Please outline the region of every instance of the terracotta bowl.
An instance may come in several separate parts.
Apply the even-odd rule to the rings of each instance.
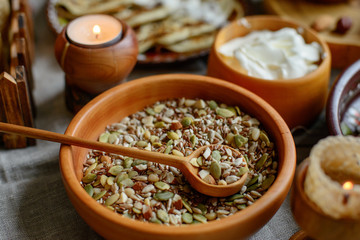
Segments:
[[[330,92],[326,107],[326,118],[329,132],[333,135],[345,135],[341,129],[341,123],[346,115],[347,118],[349,112],[349,108],[356,104],[357,110],[360,115],[360,108],[359,110],[360,102],[360,59],[351,65],[342,72],[334,83]]]
[[[142,109],[146,106],[160,100],[183,97],[194,98],[212,99],[229,104],[237,104],[242,110],[255,117],[261,122],[275,143],[279,162],[277,178],[267,192],[251,206],[231,216],[205,224],[178,226],[166,226],[132,220],[110,211],[91,198],[79,184],[82,176],[82,169],[88,150],[79,147],[62,145],[60,151],[60,165],[63,182],[70,200],[81,217],[98,233],[108,239],[155,239],[162,240],[219,239],[223,238],[230,239],[246,238],[258,231],[276,212],[285,198],[290,188],[295,171],[296,157],[294,142],[291,134],[286,124],[277,112],[263,100],[254,94],[236,85],[210,77],[181,74],[161,75],[146,77],[117,86],[101,94],[85,106],[74,118],[66,130],[66,134],[92,140],[96,140],[108,124],[118,122],[123,118]]]
[[[297,168],[292,191],[291,192],[291,210],[296,221],[306,234],[308,236],[312,239],[326,240],[349,239],[359,239],[360,233],[360,220],[344,219],[334,219],[328,216],[316,205],[308,198],[304,190],[304,182],[309,164],[309,160],[304,160]],[[300,239],[309,239],[307,238],[297,238]]]
[[[208,64],[208,75],[229,81],[241,86],[257,94],[273,106],[280,114],[284,119],[290,128],[301,125],[305,126],[311,123],[318,115],[322,110],[326,102],[331,66],[331,62],[330,51],[326,43],[312,30],[307,27],[292,21],[275,16],[251,16],[245,18],[249,26],[242,21],[235,21],[222,29],[218,34],[210,52]],[[316,70],[302,77],[289,80],[267,80],[250,76],[225,63],[224,59],[217,50],[225,43],[234,38],[244,36],[254,30],[270,30],[275,31],[285,27],[289,27],[297,29],[301,29],[302,35],[307,43],[315,41],[321,45],[325,56]]]

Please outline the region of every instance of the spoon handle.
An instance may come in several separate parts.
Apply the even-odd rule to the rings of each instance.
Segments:
[[[154,162],[170,165],[178,168],[183,169],[186,162],[186,158],[177,156],[144,150],[142,150],[135,148],[94,141],[71,136],[39,129],[17,125],[6,123],[0,122],[0,132],[15,134],[37,139],[39,139],[54,142],[86,148],[99,150],[136,158],[149,161]]]

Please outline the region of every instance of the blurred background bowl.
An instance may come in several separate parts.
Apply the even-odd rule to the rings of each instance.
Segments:
[[[249,90],[260,96],[277,110],[287,123],[290,129],[300,125],[305,126],[311,124],[323,109],[325,105],[327,97],[331,66],[331,57],[329,49],[327,45],[314,31],[307,27],[290,20],[275,16],[251,16],[233,22],[221,29],[216,38],[211,50],[209,57],[207,75],[232,82]],[[306,43],[314,42],[318,42],[322,48],[324,56],[317,69],[300,78],[280,80],[269,80],[253,77],[241,72],[234,67],[226,63],[218,50],[220,46],[232,39],[246,35],[252,31],[257,30],[267,30],[276,31],[285,27],[295,28],[303,37]]]
[[[279,163],[277,177],[268,191],[253,204],[245,209],[223,219],[202,224],[178,226],[167,226],[132,220],[110,211],[90,197],[80,185],[83,172],[83,164],[89,150],[73,146],[62,145],[60,151],[60,166],[63,182],[69,198],[79,214],[94,230],[107,239],[138,239],[179,240],[202,239],[207,240],[224,238],[229,239],[240,239],[249,237],[266,224],[277,211],[286,197],[291,185],[295,170],[296,160],[295,145],[291,134],[286,124],[280,116],[270,105],[254,94],[236,85],[210,77],[180,74],[156,75],[128,82],[107,91],[97,97],[84,107],[73,119],[67,129],[66,134],[92,140],[96,140],[101,133],[105,131],[106,126],[119,121],[123,118],[142,109],[146,106],[159,100],[163,100],[183,97],[192,98],[213,99],[217,101],[229,104],[236,104],[241,110],[258,119],[271,138],[275,143]]]
[[[326,119],[329,132],[333,135],[358,135],[360,131],[360,60],[358,60],[352,64],[341,73],[333,84],[329,96],[326,107]]]

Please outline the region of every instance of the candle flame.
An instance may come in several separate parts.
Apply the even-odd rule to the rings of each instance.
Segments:
[[[93,29],[93,33],[94,33],[96,38],[98,38],[99,35],[101,31],[101,29],[99,25],[94,25]]]
[[[349,181],[346,181],[343,185],[343,189],[345,190],[349,190],[353,189],[353,183]]]

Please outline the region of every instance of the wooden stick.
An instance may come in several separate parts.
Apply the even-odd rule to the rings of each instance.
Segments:
[[[30,101],[29,90],[27,85],[25,69],[24,66],[17,66],[16,69],[16,82],[18,87],[19,97],[21,107],[23,116],[24,124],[26,126],[30,127],[34,127],[33,117],[31,107]],[[35,139],[31,138],[28,138],[27,141],[28,145],[35,145],[36,143]]]
[[[24,125],[18,92],[17,86],[16,82],[12,76],[5,72],[0,75],[0,89],[2,100],[2,109],[5,113],[6,122],[19,125]],[[15,135],[11,134],[4,134],[3,138],[4,140],[4,144],[6,148],[22,148],[27,146],[26,139],[24,136]]]

